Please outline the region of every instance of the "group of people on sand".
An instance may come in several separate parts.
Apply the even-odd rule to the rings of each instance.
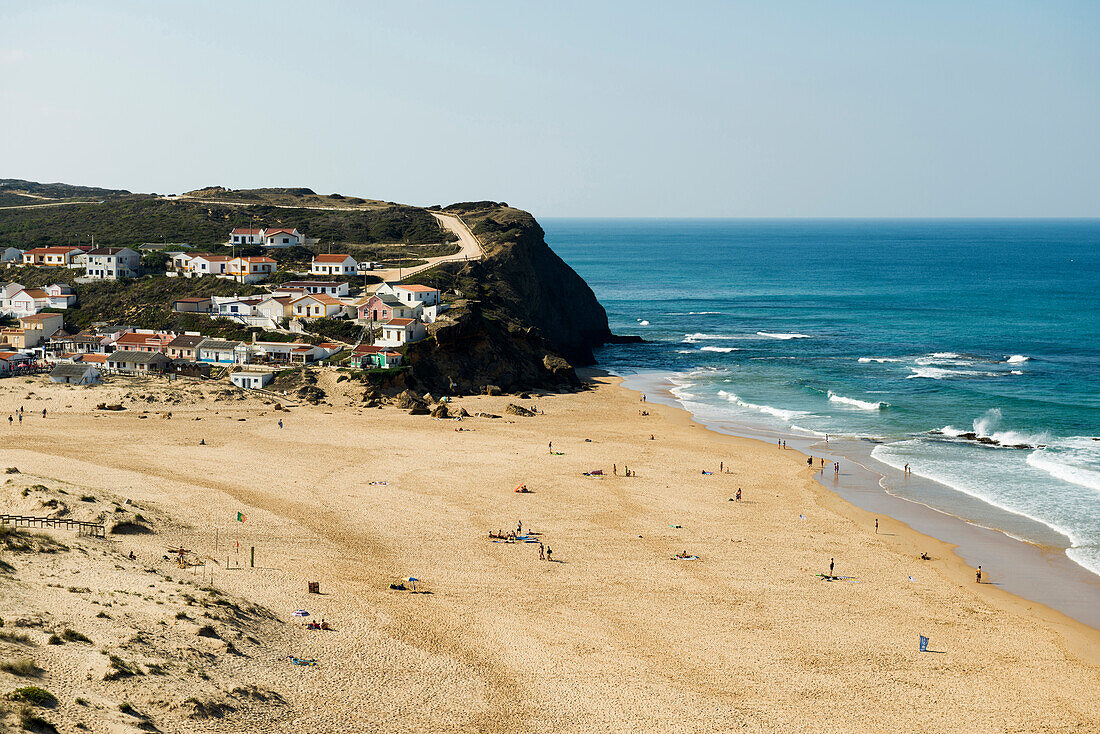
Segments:
[[[13,425],[16,420],[21,424],[23,420],[25,410],[22,405],[20,408],[8,417],[9,426]],[[43,408],[41,417],[46,418],[47,414],[47,410]]]
[[[317,630],[331,630],[331,626],[322,618],[320,622],[312,621],[306,624],[306,629]]]

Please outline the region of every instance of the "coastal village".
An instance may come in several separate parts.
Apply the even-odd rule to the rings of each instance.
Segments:
[[[269,255],[230,255],[196,252],[188,245],[149,244],[133,247],[54,246],[20,250],[11,246],[0,251],[5,268],[67,269],[79,272],[75,282],[115,281],[153,275],[190,279],[217,278],[266,289],[263,293],[185,297],[174,300],[172,311],[228,322],[251,330],[251,341],[234,341],[196,330],[178,332],[147,329],[121,323],[98,323],[81,330],[69,329],[64,313],[78,301],[72,286],[60,282],[33,288],[0,277],[0,315],[15,323],[0,330],[0,377],[47,372],[53,382],[81,385],[98,384],[107,375],[157,375],[225,379],[241,389],[263,389],[281,369],[332,362],[358,370],[393,370],[402,367],[406,345],[426,339],[429,326],[449,308],[438,289],[421,284],[384,280],[367,286],[358,283],[365,275],[384,270],[382,262],[358,262],[349,253],[315,253],[308,271],[284,271]],[[224,245],[231,247],[291,248],[303,245],[307,238],[295,228],[232,228]],[[310,338],[312,325],[321,320],[338,320],[357,326],[354,341]],[[150,272],[142,267],[142,256],[149,251],[163,252],[164,272]],[[256,334],[279,334],[279,340],[258,339]]]

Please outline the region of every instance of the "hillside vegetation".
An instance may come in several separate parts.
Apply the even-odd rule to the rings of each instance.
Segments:
[[[398,205],[375,205],[336,211],[301,208],[284,208],[266,203],[250,205],[212,204],[199,199],[169,200],[147,194],[126,194],[82,204],[14,209],[0,209],[0,245],[26,248],[90,242],[93,237],[98,245],[132,246],[145,242],[184,242],[204,250],[227,241],[231,228],[256,226],[296,228],[307,237],[325,243],[369,245],[376,244],[400,244],[421,245],[448,242],[454,237],[441,229],[434,218],[424,209]],[[27,199],[24,203],[36,203],[41,200]]]

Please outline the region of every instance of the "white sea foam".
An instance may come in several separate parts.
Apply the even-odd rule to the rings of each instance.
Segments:
[[[1021,363],[1029,361],[1030,359],[1029,357],[1022,355],[1012,355],[1005,358],[1005,363]]]
[[[922,378],[940,380],[954,378],[983,377],[998,377],[1003,376],[1007,373],[972,370],[955,369],[955,370],[938,367],[923,366],[921,367],[910,368],[913,373],[905,377],[907,379]]]
[[[858,360],[859,363],[868,363],[872,362],[881,363],[890,363],[903,361],[902,359],[896,358],[874,357],[860,357]]]
[[[1039,448],[1028,455],[1027,462],[1030,466],[1041,470],[1062,481],[1067,482],[1100,492],[1100,445],[1086,438],[1071,438],[1064,440],[1059,440],[1055,447]]]
[[[639,325],[644,326],[650,326],[650,321],[646,320],[639,319],[638,321]]]
[[[723,315],[723,312],[711,311],[704,311],[700,312],[688,312],[688,315]]]
[[[942,368],[930,367],[919,367],[917,368],[911,368],[912,374],[908,375],[906,379],[922,378],[940,380],[957,374],[956,372]]]
[[[877,402],[865,401],[836,394],[830,390],[827,392],[829,401],[865,410],[880,410],[886,408],[889,404],[885,402]]]
[[[788,421],[798,417],[808,415],[806,411],[790,410],[778,408],[772,406],[755,404],[744,401],[735,394],[720,390],[718,394],[724,397],[730,402],[747,409],[754,410]]]
[[[808,335],[797,333],[773,333],[761,331],[757,331],[757,335],[765,337],[783,340],[787,340],[801,338],[812,338]]]
[[[704,346],[700,348],[700,351],[707,351],[714,352],[727,353],[738,350],[737,348],[731,347]]]
[[[1023,375],[1024,373],[1023,371],[1015,370],[1014,370],[1009,373],[1012,375]]]
[[[679,354],[694,354],[696,350],[692,350],[688,349],[689,350],[677,350],[678,355]]]
[[[696,333],[692,334],[686,334],[682,342],[685,343],[696,343],[702,340],[728,340],[738,338],[733,336],[702,333]]]

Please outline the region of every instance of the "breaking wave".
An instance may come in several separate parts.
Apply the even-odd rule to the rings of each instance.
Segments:
[[[734,347],[705,346],[700,348],[700,351],[707,351],[714,352],[727,353],[738,350]]]
[[[1010,364],[1021,363],[1025,362],[1030,361],[1030,357],[1022,355],[1012,355],[1005,358],[1005,362]]]
[[[868,363],[872,362],[879,363],[885,363],[900,362],[904,360],[898,358],[874,357],[861,357],[857,359],[859,363]]]
[[[886,408],[889,404],[885,402],[877,402],[865,401],[836,394],[830,390],[827,392],[829,401],[865,410],[880,410]]]
[[[802,338],[812,338],[808,335],[797,333],[775,333],[760,331],[755,333],[760,336],[783,340]]]
[[[719,390],[718,395],[725,397],[728,401],[741,407],[753,410],[779,418],[785,421],[789,421],[798,417],[808,415],[806,411],[790,410],[778,408],[772,406],[755,404],[744,401],[737,395],[723,390]]]

